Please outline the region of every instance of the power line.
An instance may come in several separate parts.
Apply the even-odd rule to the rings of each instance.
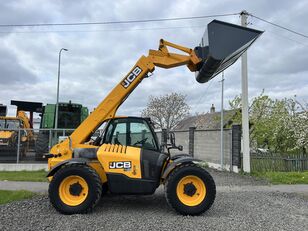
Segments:
[[[94,25],[100,25],[121,24],[142,23],[154,22],[171,21],[187,20],[200,19],[218,17],[231,16],[235,15],[239,15],[239,13],[230,13],[228,14],[220,14],[210,15],[198,16],[182,17],[168,18],[150,19],[130,20],[116,21],[112,21],[92,22],[83,22],[63,23],[44,23],[24,24],[0,24],[0,27],[34,27],[55,26],[73,26]]]
[[[201,102],[201,99],[202,101],[204,97],[208,95],[205,94],[201,94],[203,95],[200,95],[199,100],[198,98],[196,105],[195,103],[192,109],[194,112],[196,108]],[[207,87],[204,91],[205,92],[207,92],[210,87],[214,81],[212,81],[214,80],[210,81]]]
[[[180,29],[195,28],[206,27],[206,25],[190,25],[186,26],[181,26],[161,27],[156,27],[136,28],[124,28],[110,29],[90,30],[52,30],[24,31],[0,31],[0,34],[7,33],[25,34],[36,33],[76,33],[99,32],[126,31],[136,31],[153,30]]]
[[[294,30],[288,28],[277,24],[261,18],[252,14],[249,13],[247,14],[257,19],[259,19],[259,20],[267,23],[282,29],[286,30],[290,32],[306,38],[308,38],[308,35],[303,34]]]

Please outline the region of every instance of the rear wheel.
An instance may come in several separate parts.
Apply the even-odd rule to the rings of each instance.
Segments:
[[[186,215],[198,215],[204,212],[210,208],[213,203],[215,199],[216,193],[216,188],[215,183],[213,179],[209,173],[204,169],[194,164],[183,164],[175,169],[168,177],[165,186],[165,194],[167,201],[171,207],[181,214]]]
[[[102,185],[99,177],[95,170],[90,167],[86,165],[68,165],[59,170],[54,176],[49,186],[49,196],[51,204],[60,212],[64,214],[87,213],[93,209],[100,199],[102,194]]]

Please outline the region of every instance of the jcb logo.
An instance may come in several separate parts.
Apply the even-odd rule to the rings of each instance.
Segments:
[[[118,162],[109,162],[109,168],[112,169],[130,169],[131,167],[131,161],[120,161]]]
[[[133,71],[129,74],[128,75],[124,80],[122,83],[121,83],[124,88],[128,88],[130,85],[142,71],[142,69],[140,67],[136,66]]]

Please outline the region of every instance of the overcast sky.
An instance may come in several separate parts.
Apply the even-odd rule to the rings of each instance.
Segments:
[[[81,103],[92,110],[129,71],[141,55],[147,55],[149,49],[157,49],[160,38],[189,47],[194,48],[199,42],[206,26],[214,18],[194,20],[129,24],[63,27],[59,26],[36,28],[0,28],[0,103],[9,105],[11,99],[51,103],[55,103],[57,78],[58,52],[63,47],[70,51],[62,52],[60,94],[60,101],[72,100],[72,102]],[[308,0],[291,1],[287,0],[275,1],[262,0],[258,1],[236,0],[228,1],[180,0],[166,1],[158,0],[154,1],[140,0],[130,1],[76,0],[72,1],[48,0],[0,0],[0,24],[55,23],[109,21],[197,16],[230,13],[237,13],[245,9],[250,13],[308,35]],[[250,99],[260,94],[262,90],[274,98],[293,97],[295,94],[300,102],[308,102],[308,39],[277,28],[249,16],[249,27],[266,31],[248,51],[249,93]],[[176,91],[187,95],[187,101],[191,107],[191,113],[208,111],[213,102],[218,110],[220,106],[220,75],[205,84],[200,84],[195,81],[195,75],[184,66],[168,70],[157,68],[153,76],[144,80],[120,108],[117,114],[138,115],[145,106],[149,95],[157,96]],[[240,61],[225,71],[225,104],[241,92]],[[216,18],[229,22],[239,24],[241,19],[238,15]],[[11,106],[9,112],[14,115],[15,107]]]

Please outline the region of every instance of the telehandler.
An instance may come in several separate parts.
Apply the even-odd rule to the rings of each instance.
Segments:
[[[65,214],[86,213],[91,211],[97,204],[106,188],[112,194],[153,194],[159,185],[163,184],[165,188],[165,195],[168,203],[179,213],[185,215],[198,215],[209,209],[214,201],[216,193],[216,187],[213,179],[207,171],[198,165],[198,161],[188,155],[176,155],[171,157],[169,149],[174,148],[180,148],[175,145],[174,136],[170,133],[171,145],[168,145],[167,153],[160,147],[150,120],[146,118],[115,116],[116,111],[130,94],[156,67],[171,68],[185,65],[193,72],[197,72],[196,78],[198,82],[203,83],[209,80],[236,61],[260,35],[263,32],[219,21],[213,20],[208,26],[208,36],[204,37],[200,45],[194,49],[183,47],[160,39],[159,50],[149,50],[148,56],[142,56],[130,71],[96,108],[66,140],[55,145],[46,156],[50,170],[47,176],[51,182],[48,191],[51,204],[61,213]],[[91,141],[91,135],[105,123],[104,131],[102,135]],[[168,47],[181,51],[181,54],[169,52]]]

